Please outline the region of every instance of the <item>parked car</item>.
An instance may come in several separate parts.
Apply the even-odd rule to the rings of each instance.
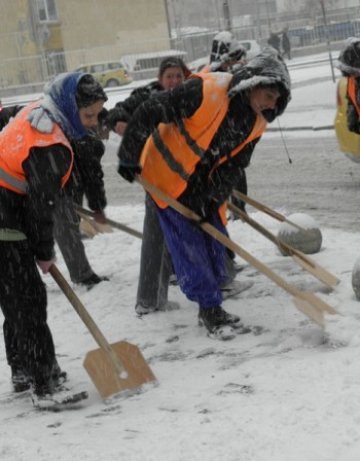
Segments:
[[[337,87],[337,109],[334,126],[336,135],[340,150],[349,158],[356,163],[360,163],[360,136],[348,130],[347,121],[347,107],[348,103],[346,95],[347,91],[347,78],[343,77],[339,81]]]
[[[183,51],[171,49],[169,50],[163,50],[154,52],[150,52],[137,54],[125,55],[121,57],[121,62],[131,75],[136,79],[143,79],[152,78],[156,76],[158,72],[160,64],[164,59],[174,57],[180,58],[184,61],[187,53]]]
[[[79,72],[83,72],[92,74],[100,83],[104,87],[113,87],[127,84],[132,82],[132,78],[129,76],[128,72],[124,67],[123,63],[116,61],[106,62],[93,63],[85,65],[78,67],[75,71]]]

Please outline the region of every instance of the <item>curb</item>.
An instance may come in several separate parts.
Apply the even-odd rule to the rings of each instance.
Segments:
[[[324,126],[319,126],[315,127],[311,126],[289,127],[283,127],[279,128],[275,127],[266,129],[266,132],[276,132],[297,131],[316,131],[331,130],[335,129],[333,125],[328,125]]]

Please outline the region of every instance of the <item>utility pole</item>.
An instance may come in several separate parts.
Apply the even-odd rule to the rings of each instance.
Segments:
[[[232,27],[231,17],[230,14],[230,10],[228,0],[224,0],[223,4],[223,8],[225,24],[225,29],[229,31],[231,31]]]
[[[329,33],[327,22],[326,13],[325,9],[324,0],[319,0],[320,2],[321,7],[323,16],[326,34],[326,38],[329,56],[331,70],[333,82],[335,83],[335,76],[334,69],[331,52],[331,47]]]
[[[260,11],[260,7],[259,0],[256,0],[256,19],[258,32],[258,36],[257,38],[260,43],[262,38],[261,27]]]

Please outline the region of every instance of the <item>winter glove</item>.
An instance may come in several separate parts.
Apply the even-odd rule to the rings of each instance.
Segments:
[[[98,123],[96,131],[99,138],[103,140],[105,139],[105,140],[109,139],[109,135],[110,127],[107,123],[107,118],[109,111],[105,108],[103,108],[99,114],[98,117]]]
[[[35,107],[30,113],[28,117],[28,120],[33,128],[34,128],[38,131],[44,133],[51,133],[53,130],[53,122],[48,114],[44,109],[43,107]]]
[[[116,107],[114,108],[109,110],[107,115],[106,118],[106,123],[110,128],[114,130],[117,123],[120,122],[128,122],[128,117],[124,114],[125,113]]]
[[[50,268],[56,261],[56,257],[54,257],[50,260],[46,260],[46,261],[37,259],[36,262],[38,266],[41,270],[43,274],[47,274],[48,273]]]
[[[99,223],[100,224],[106,224],[106,220],[105,213],[101,210],[99,210],[94,212],[94,218],[95,222]]]
[[[205,223],[213,223],[214,217],[215,216],[217,215],[220,205],[218,202],[210,198],[208,198],[208,200],[201,207],[199,211],[200,219],[194,223],[198,226]]]
[[[118,169],[118,173],[126,180],[131,183],[135,180],[136,176],[137,175],[141,173],[142,169],[140,165],[126,165],[126,166],[121,163]]]

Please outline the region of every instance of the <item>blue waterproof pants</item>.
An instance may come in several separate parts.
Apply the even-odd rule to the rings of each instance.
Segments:
[[[224,261],[225,255],[225,249],[223,245],[198,227],[190,220],[184,217],[176,211],[169,207],[165,209],[157,208],[160,222],[171,257],[180,287],[189,300],[197,302],[202,309],[211,308],[222,305],[222,296],[220,288],[227,278]],[[220,231],[226,235],[226,230],[217,215],[211,223]]]

